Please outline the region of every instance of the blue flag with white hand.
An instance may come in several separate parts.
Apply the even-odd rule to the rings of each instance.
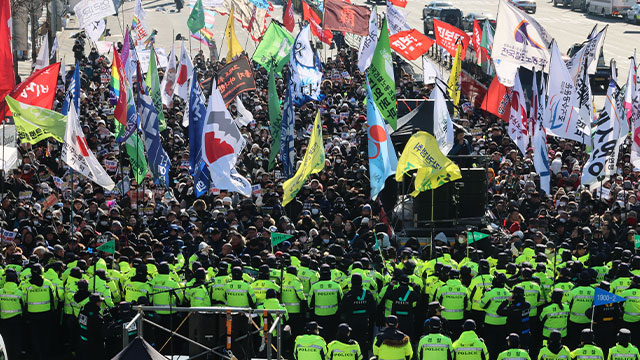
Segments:
[[[196,197],[199,197],[204,194],[209,190],[211,180],[208,169],[202,158],[202,134],[207,112],[204,95],[198,81],[192,81],[189,100],[189,129],[190,171],[194,178],[194,185]],[[196,69],[194,68],[193,79],[197,79]]]
[[[291,178],[294,174],[295,169],[294,164],[295,153],[294,148],[294,127],[295,119],[292,96],[293,88],[291,81],[289,81],[283,109],[283,114],[281,123],[280,142],[280,158],[282,165],[282,173],[284,180]]]
[[[77,62],[76,62],[73,74],[69,82],[66,93],[61,112],[64,115],[68,115],[70,104],[72,100],[78,114],[80,113],[80,85],[79,66]]]
[[[148,90],[147,88],[144,93],[140,92],[139,97],[138,110],[143,128],[144,136],[144,144],[146,149],[150,167],[155,183],[168,187],[170,186],[169,181],[169,173],[171,162],[169,157],[162,146],[162,141],[159,129],[158,115]]]
[[[368,147],[369,169],[371,192],[371,199],[375,200],[380,192],[384,188],[386,179],[390,176],[395,174],[398,162],[397,156],[389,135],[385,127],[385,122],[379,110],[373,101],[372,92],[367,79],[367,103]]]
[[[613,303],[617,303],[626,301],[625,298],[604,290],[600,288],[595,288],[594,299],[593,305],[596,306],[604,305]]]

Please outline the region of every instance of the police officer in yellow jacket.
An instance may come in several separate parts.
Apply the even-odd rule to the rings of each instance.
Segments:
[[[637,347],[630,343],[631,337],[631,333],[627,328],[623,328],[619,330],[617,337],[617,344],[608,350],[608,355],[607,360],[640,360],[640,354]]]
[[[560,331],[554,330],[549,334],[548,339],[546,346],[542,347],[538,354],[538,360],[569,360],[571,357],[571,352],[568,347],[562,344],[563,337]]]
[[[361,360],[363,358],[360,347],[357,341],[351,339],[350,335],[352,330],[347,323],[342,323],[337,327],[336,334],[336,339],[327,345],[328,360]]]
[[[35,360],[44,360],[50,357],[49,351],[51,332],[51,326],[54,319],[50,318],[55,306],[55,297],[53,284],[49,280],[42,278],[43,269],[41,265],[37,263],[32,265],[31,270],[31,278],[23,285],[23,301],[26,307],[26,311],[27,325],[29,329],[32,343],[31,346]]]
[[[373,345],[373,353],[377,360],[412,360],[413,352],[409,336],[398,330],[399,321],[397,317],[393,315],[386,317],[385,324],[385,329],[375,337]]]
[[[581,347],[576,349],[572,352],[572,359],[577,360],[604,360],[603,350],[594,344],[594,335],[592,331],[588,328],[582,330],[580,335]]]
[[[476,329],[476,325],[474,321],[468,318],[463,325],[463,331],[459,338],[453,343],[453,347],[455,354],[455,360],[489,360],[489,353],[487,347],[482,339],[479,338],[475,331]]]
[[[507,338],[508,349],[501,352],[498,356],[497,360],[530,360],[529,354],[526,351],[519,348],[520,344],[520,339],[519,334],[511,333]]]
[[[337,324],[339,304],[342,298],[342,291],[340,285],[331,279],[331,267],[325,264],[320,267],[320,280],[311,286],[309,293],[308,303],[310,311],[312,311],[312,317],[323,329],[322,335],[325,339],[329,339],[333,337],[333,332]]]
[[[5,275],[6,282],[0,290],[0,332],[2,335],[6,346],[7,354],[9,359],[18,359],[22,346],[22,340],[23,318],[22,314],[23,302],[23,294],[18,285],[18,276],[15,270],[11,269],[7,269]]]
[[[420,339],[417,349],[418,353],[417,355],[418,360],[453,360],[454,354],[453,344],[450,338],[443,334],[442,333],[442,328],[440,318],[434,316],[425,322],[425,327],[428,327],[428,334]]]
[[[294,360],[326,360],[327,348],[325,340],[318,334],[322,329],[316,321],[308,322],[305,328],[305,334],[297,336],[294,345]]]
[[[637,339],[640,332],[640,276],[635,275],[632,279],[631,286],[619,294],[627,300],[623,303],[624,309],[623,319],[625,328],[629,329],[632,333],[636,335],[631,341],[636,346],[640,346],[640,340]]]

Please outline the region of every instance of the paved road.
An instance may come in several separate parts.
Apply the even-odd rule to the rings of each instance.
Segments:
[[[625,82],[629,65],[628,57],[633,54],[634,46],[640,43],[640,26],[624,23],[621,18],[605,18],[588,16],[584,13],[574,12],[569,9],[553,7],[552,3],[545,0],[537,0],[537,12],[533,15],[536,20],[540,22],[557,41],[561,51],[566,52],[572,44],[583,42],[595,24],[600,28],[608,24],[609,28],[604,46],[604,54],[607,61],[612,57],[616,60],[620,74],[619,82]],[[448,0],[455,6],[461,9],[465,15],[470,12],[486,12],[496,16],[499,2],[504,0]],[[422,9],[428,1],[409,0],[407,6],[404,10],[408,14],[407,19],[410,25],[422,31]]]

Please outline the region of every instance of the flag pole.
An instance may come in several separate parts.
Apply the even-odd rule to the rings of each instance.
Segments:
[[[431,225],[432,229],[431,233],[430,250],[430,260],[432,260],[433,252],[433,234],[435,230],[434,215],[434,194],[435,192],[433,188],[431,191]]]

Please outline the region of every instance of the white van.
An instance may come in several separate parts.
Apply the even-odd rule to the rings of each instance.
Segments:
[[[587,8],[587,13],[590,14],[604,16],[617,16],[624,15],[632,6],[636,4],[636,0],[587,0],[588,3]]]

